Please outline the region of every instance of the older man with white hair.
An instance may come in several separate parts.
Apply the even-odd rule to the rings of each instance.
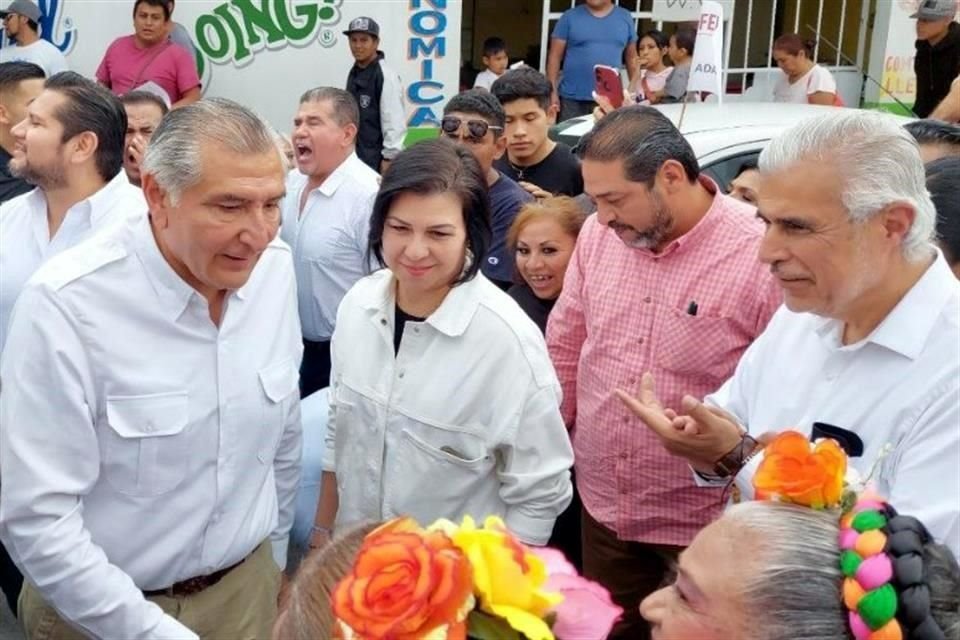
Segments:
[[[815,437],[837,438],[852,457],[851,464],[864,478],[873,471],[875,487],[901,509],[923,520],[937,540],[960,556],[960,356],[960,286],[934,242],[935,209],[925,187],[924,170],[915,141],[894,119],[881,114],[851,110],[800,123],[772,142],[760,157],[761,183],[758,214],[767,226],[759,258],[770,265],[784,292],[785,304],[743,357],[731,379],[702,403],[687,395],[676,408],[664,408],[656,397],[652,376],[645,375],[637,398],[619,389],[618,396],[657,433],[668,450],[687,459],[703,481],[728,481],[733,475],[740,490],[750,495],[752,475],[762,457],[762,445],[754,438],[766,432],[797,428]]]
[[[208,100],[170,112],[156,130],[142,164],[143,188],[150,214],[108,230],[47,262],[26,286],[18,299],[0,369],[0,536],[26,579],[18,607],[28,638],[268,638],[273,623],[299,471],[301,441],[297,370],[302,351],[296,304],[296,283],[289,247],[276,240],[285,188],[281,157],[268,126],[246,108],[226,100]]]

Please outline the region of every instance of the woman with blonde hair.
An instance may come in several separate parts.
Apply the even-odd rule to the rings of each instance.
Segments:
[[[581,227],[586,217],[585,209],[576,199],[564,196],[556,196],[529,203],[521,208],[510,229],[507,238],[508,246],[515,256],[516,270],[522,281],[507,291],[540,329],[545,333],[547,318],[562,289],[564,275]]]

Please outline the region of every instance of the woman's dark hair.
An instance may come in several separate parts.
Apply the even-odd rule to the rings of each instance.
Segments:
[[[478,272],[491,243],[490,209],[487,184],[478,162],[468,149],[441,138],[418,143],[398,154],[384,174],[371,214],[368,253],[382,266],[386,266],[383,256],[383,235],[386,219],[395,200],[406,192],[424,196],[436,194],[451,193],[461,201],[463,219],[466,232],[466,246],[474,255],[473,260],[453,284],[459,284],[471,280]]]
[[[796,56],[802,51],[808,59],[813,60],[813,56],[816,44],[814,40],[803,40],[800,35],[793,33],[780,35],[774,42],[773,47],[774,51],[782,51],[790,55]]]
[[[638,44],[644,38],[649,38],[654,41],[658,48],[663,49],[667,48],[669,45],[669,37],[661,31],[653,29],[655,30],[648,30],[639,37]],[[678,46],[680,44],[678,40]]]
[[[693,57],[696,38],[696,30],[688,27],[679,27],[672,36],[675,40],[677,48],[685,49],[688,55]]]
[[[953,265],[960,260],[960,156],[947,156],[926,164],[926,184],[937,213],[936,229],[940,245],[949,264]]]

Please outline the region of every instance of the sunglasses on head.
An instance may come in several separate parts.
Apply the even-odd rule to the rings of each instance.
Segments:
[[[484,138],[488,131],[501,132],[503,128],[495,125],[491,125],[484,120],[464,120],[455,116],[444,116],[441,122],[441,128],[444,134],[451,137],[457,138],[464,122],[466,123],[469,141],[478,142]]]

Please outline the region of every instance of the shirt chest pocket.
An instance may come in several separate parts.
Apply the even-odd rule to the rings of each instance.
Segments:
[[[410,420],[397,434],[395,452],[388,452],[385,476],[385,507],[390,514],[411,514],[420,521],[429,522],[441,517],[457,519],[466,513],[465,505],[475,503],[490,504],[497,499],[499,488],[499,480],[495,473],[496,454],[482,436],[449,427],[440,427]],[[486,514],[471,514],[481,518]]]
[[[695,316],[670,308],[661,328],[657,350],[659,364],[665,369],[677,375],[703,381],[716,386],[731,375],[742,352],[749,344],[733,319],[718,317]]]
[[[262,391],[263,431],[264,435],[258,453],[258,458],[262,464],[272,464],[286,424],[286,418],[291,408],[291,404],[299,400],[296,394],[298,390],[298,372],[293,360],[289,358],[269,365],[257,372]]]
[[[119,493],[140,497],[157,496],[171,491],[181,483],[185,476],[189,451],[186,430],[189,419],[187,390],[152,394],[125,396],[106,396],[106,420],[108,428],[101,432],[102,472],[107,482]]]

